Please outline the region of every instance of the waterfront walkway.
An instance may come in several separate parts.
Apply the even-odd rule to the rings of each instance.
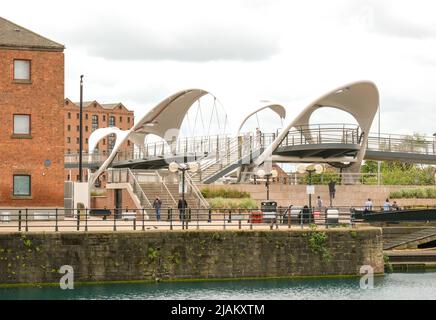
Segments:
[[[27,225],[22,223],[20,227],[17,221],[5,223],[0,223],[0,233],[23,232],[69,232],[122,231],[164,231],[179,230],[193,231],[200,230],[209,231],[213,230],[220,231],[226,230],[231,231],[244,230],[248,231],[253,230],[265,231],[270,230],[308,230],[313,229],[313,225],[285,224],[251,223],[235,221],[230,222],[226,221],[216,221],[209,223],[206,221],[193,221],[189,222],[183,227],[180,221],[171,222],[141,221],[105,220],[94,220],[82,221],[78,224],[76,218],[67,220],[59,221],[56,225],[54,221],[29,221]],[[321,230],[335,227],[333,226],[317,225],[316,229]],[[349,224],[336,225],[341,228],[353,227]]]

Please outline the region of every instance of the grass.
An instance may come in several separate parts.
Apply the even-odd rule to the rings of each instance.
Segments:
[[[221,188],[217,189],[203,188],[201,191],[203,196],[207,199],[219,198],[230,199],[240,199],[251,198],[251,197],[250,193],[246,192],[242,192],[237,190],[231,189]]]

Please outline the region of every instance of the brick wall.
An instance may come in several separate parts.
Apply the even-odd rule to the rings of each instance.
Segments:
[[[314,233],[310,231],[283,231],[263,232],[255,231],[233,232],[157,232],[153,231],[141,232],[84,233],[0,234],[0,284],[28,283],[58,283],[61,276],[57,271],[62,265],[71,265],[74,269],[75,282],[102,281],[120,281],[151,280],[247,278],[314,276],[358,275],[362,265],[371,265],[376,273],[384,273],[381,229],[377,228],[355,230],[326,230],[327,238],[323,246],[330,256],[329,260],[309,247],[309,241]]]
[[[0,49],[0,191],[0,207],[62,207],[64,194],[64,123],[63,119],[64,79],[64,54],[60,52],[13,50]],[[31,118],[31,136],[24,139],[12,138],[13,130],[13,114],[29,114]],[[14,83],[13,78],[13,59],[25,59],[31,60],[31,83]],[[31,197],[13,198],[13,174],[26,174],[31,175]],[[44,163],[46,159],[51,161],[51,165],[47,168]]]
[[[382,206],[385,201],[389,196],[392,191],[414,188],[410,186],[373,186],[363,185],[349,186],[336,185],[336,196],[333,202],[333,206],[348,206],[363,207],[366,199],[371,198],[374,206]],[[308,198],[305,185],[285,185],[275,184],[270,186],[270,199],[278,202],[278,205],[286,207],[292,204],[300,206],[308,204]],[[211,189],[226,188],[249,192],[254,200],[260,204],[260,202],[266,200],[266,188],[264,184],[256,185],[202,185],[198,187],[201,189],[206,187]],[[396,200],[400,206],[427,205],[432,206],[436,206],[436,199],[400,199]],[[329,193],[327,184],[320,186],[315,186],[316,193],[312,198],[312,204],[316,205],[317,196],[320,196],[325,206],[329,205]]]

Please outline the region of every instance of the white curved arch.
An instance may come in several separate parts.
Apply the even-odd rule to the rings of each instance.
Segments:
[[[115,127],[111,127],[105,128],[98,129],[92,133],[89,139],[89,156],[91,157],[94,152],[97,145],[102,139],[112,134],[115,134],[116,138],[114,146],[112,151],[108,157],[96,172],[90,175],[88,182],[90,188],[94,185],[99,176],[103,173],[113,160],[117,152],[120,147],[128,138],[130,131],[125,131]]]
[[[375,83],[368,81],[359,81],[343,86],[331,91],[310,103],[296,118],[285,127],[271,145],[265,151],[265,152],[254,161],[254,165],[259,166],[267,160],[278,147],[285,138],[291,128],[295,127],[308,125],[311,116],[315,110],[325,107],[330,107],[342,110],[354,116],[364,134],[360,149],[357,155],[357,160],[354,166],[356,165],[360,166],[366,151],[368,134],[375,116],[379,107],[379,93]]]
[[[151,110],[142,118],[129,130],[124,131],[114,127],[98,129],[92,133],[89,139],[89,154],[92,155],[98,142],[105,137],[111,134],[116,134],[116,141],[113,150],[109,156],[96,172],[90,175],[88,183],[90,190],[98,178],[108,167],[113,160],[121,145],[129,139],[134,143],[138,145],[143,145],[146,134],[154,134],[166,140],[167,144],[175,138],[177,139],[180,127],[186,114],[193,103],[210,92],[199,89],[190,89],[184,90],[172,95],[161,102]],[[166,134],[170,129],[173,132],[170,138]]]
[[[268,108],[275,112],[281,119],[285,119],[286,117],[286,111],[285,107],[279,104],[273,103],[268,103],[268,104],[262,107],[251,113],[247,116],[245,118],[241,123],[237,131],[237,136],[239,136],[241,130],[247,121],[254,115]]]

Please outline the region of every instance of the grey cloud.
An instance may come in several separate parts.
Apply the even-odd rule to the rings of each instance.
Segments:
[[[436,37],[436,24],[434,19],[426,21],[420,16],[414,16],[405,12],[401,16],[393,10],[397,5],[396,1],[362,0],[358,0],[345,5],[341,14],[342,18],[347,17],[351,25],[358,25],[370,32],[382,34],[395,37],[417,39],[423,39]],[[427,5],[421,3],[410,2],[411,6],[419,7],[423,12],[427,11],[431,12],[434,8],[434,3],[427,3]],[[400,10],[406,10],[403,6]]]
[[[258,26],[255,30],[245,27],[233,28],[229,26],[216,27],[198,26],[189,30],[162,31],[155,29],[140,29],[133,27],[113,25],[83,29],[69,36],[69,40],[75,44],[85,46],[90,55],[112,60],[163,60],[193,62],[203,62],[223,60],[248,61],[266,60],[279,52],[279,39],[273,35],[264,33]]]

